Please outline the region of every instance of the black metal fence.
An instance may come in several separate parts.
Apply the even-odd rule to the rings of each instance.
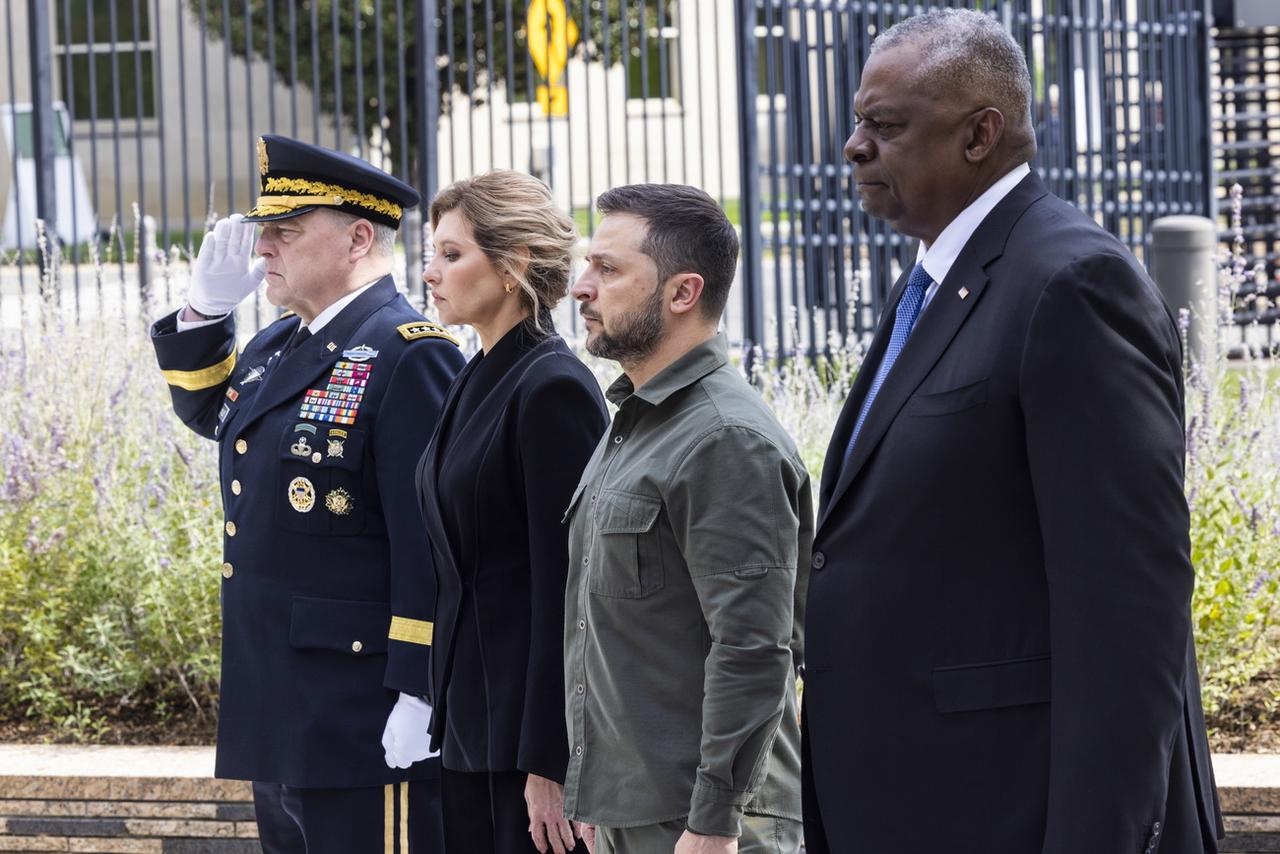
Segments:
[[[1280,348],[1280,253],[1280,28],[1219,28],[1214,39],[1215,104],[1214,123],[1218,169],[1222,234],[1224,241],[1233,241],[1236,232],[1230,221],[1231,205],[1225,198],[1229,187],[1237,183],[1243,188],[1239,226],[1244,239],[1244,258],[1247,268],[1258,268],[1236,291],[1235,323],[1241,327],[1241,348],[1246,344],[1254,351],[1274,355]],[[1280,21],[1280,13],[1273,13],[1273,18]]]
[[[1034,81],[1039,171],[1054,191],[1074,201],[1142,255],[1152,219],[1168,213],[1211,213],[1213,190],[1208,123],[1208,32],[1203,0],[963,0],[899,3],[876,0],[4,0],[0,86],[0,197],[8,198],[0,234],[0,322],[8,324],[41,283],[31,252],[36,214],[44,210],[65,244],[64,301],[80,310],[138,312],[142,298],[181,299],[178,271],[213,216],[245,208],[257,193],[254,140],[268,129],[354,151],[420,187],[428,198],[441,184],[492,167],[520,168],[545,179],[588,236],[594,228],[591,200],[608,186],[635,181],[679,181],[707,188],[743,230],[743,266],[727,322],[733,338],[771,350],[815,352],[867,330],[911,245],[859,210],[841,147],[852,128],[852,97],[872,39],[896,20],[937,5],[983,8],[1003,21],[1027,51]],[[419,218],[405,228],[403,276],[410,293],[419,297],[424,236]]]

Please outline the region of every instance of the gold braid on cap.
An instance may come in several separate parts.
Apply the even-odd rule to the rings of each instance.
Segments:
[[[340,196],[342,201],[337,204],[347,203],[356,205],[399,221],[403,215],[401,206],[380,197],[334,184],[297,178],[277,177],[267,177],[264,190],[269,193],[291,193],[322,197]],[[257,208],[264,213],[270,208],[280,208],[274,213],[282,213],[307,204],[336,204],[331,200],[302,201],[306,197],[294,197],[271,195],[264,195],[259,198]]]

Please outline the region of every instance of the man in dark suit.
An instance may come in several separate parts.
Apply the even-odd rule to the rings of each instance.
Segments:
[[[198,434],[218,441],[225,526],[222,572],[223,653],[216,775],[253,781],[262,848],[269,854],[348,854],[355,851],[441,852],[438,760],[427,760],[428,676],[434,595],[428,541],[417,509],[412,470],[435,425],[446,389],[463,362],[455,341],[409,306],[391,278],[395,234],[404,209],[419,202],[414,189],[353,157],[274,135],[259,141],[262,194],[250,214],[221,221],[202,244],[186,306],[153,325],[152,340],[178,416]],[[234,309],[265,277],[268,301],[291,310],[238,349]],[[263,223],[256,264],[250,266],[255,221]]]
[[[1154,286],[1126,248],[1070,205],[1049,194],[1027,165],[1035,153],[1026,57],[996,20],[972,11],[950,10],[922,14],[883,33],[873,46],[854,104],[858,124],[846,147],[864,210],[922,242],[918,263],[898,281],[833,437],[823,472],[808,604],[804,706],[804,803],[810,854],[1186,854],[1215,851],[1221,827],[1202,718],[1189,610],[1193,580],[1183,482],[1184,444],[1180,346],[1176,324]]]

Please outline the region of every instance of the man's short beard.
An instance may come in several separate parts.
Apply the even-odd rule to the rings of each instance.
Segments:
[[[663,321],[663,288],[660,283],[645,302],[633,312],[621,315],[615,322],[615,329],[612,333],[604,332],[603,318],[600,322],[601,330],[593,337],[588,337],[586,348],[592,355],[625,364],[635,364],[642,361],[654,352],[665,338],[666,330]]]

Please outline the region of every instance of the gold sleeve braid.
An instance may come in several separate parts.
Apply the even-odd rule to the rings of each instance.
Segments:
[[[220,362],[214,365],[203,369],[192,371],[166,370],[161,373],[168,385],[177,387],[189,391],[199,391],[219,385],[228,378],[234,369],[237,359],[237,352],[233,349],[230,354]]]
[[[428,646],[432,644],[434,627],[432,622],[394,616],[393,615],[388,635],[388,639]]]

